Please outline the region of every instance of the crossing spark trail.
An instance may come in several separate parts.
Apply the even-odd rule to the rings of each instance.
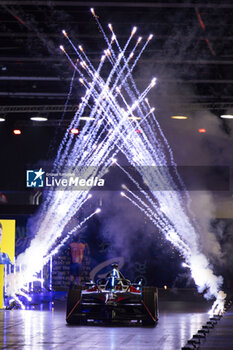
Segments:
[[[96,14],[94,9],[90,9],[103,35],[107,47],[101,55],[97,69],[91,62],[82,45],[76,47],[67,32],[63,30],[63,34],[67,40],[69,47],[59,46],[68,61],[79,76],[78,81],[85,91],[84,95],[57,152],[53,167],[54,171],[63,172],[67,171],[72,172],[80,168],[79,176],[88,179],[94,176],[102,176],[111,166],[118,152],[122,152],[132,166],[136,168],[148,188],[150,195],[146,194],[140,189],[140,197],[126,188],[123,196],[149,217],[156,227],[162,231],[164,235],[182,254],[190,270],[199,291],[208,290],[207,296],[216,298],[214,309],[223,310],[224,299],[221,289],[222,277],[215,275],[208,259],[204,256],[199,247],[199,240],[200,228],[195,224],[189,209],[190,199],[187,191],[178,192],[177,181],[185,191],[182,180],[176,170],[171,174],[168,165],[176,166],[172,151],[146,96],[156,84],[156,78],[152,78],[147,87],[140,93],[133,78],[133,72],[143,53],[153,36],[149,35],[143,44],[143,38],[134,38],[137,28],[133,27],[125,44],[121,47],[111,24],[107,25],[110,32],[110,39],[103,28]],[[45,198],[35,218],[35,228],[36,234],[29,247],[24,253],[18,256],[17,263],[23,267],[21,274],[25,276],[27,282],[33,279],[40,270],[42,264],[59,251],[60,247],[72,236],[73,230],[63,237],[63,230],[69,222],[79,211],[89,197],[89,191],[64,191],[54,190],[46,193]],[[91,122],[87,122],[82,128],[78,138],[68,132],[72,128],[79,128],[81,117],[88,111]],[[26,285],[22,278],[18,278],[18,283],[11,287],[12,296],[17,294]],[[70,48],[78,57],[74,62],[69,53]],[[99,212],[97,210],[84,220],[84,222]],[[54,249],[54,245],[59,237],[61,243]],[[140,128],[144,129],[141,134],[134,132]]]

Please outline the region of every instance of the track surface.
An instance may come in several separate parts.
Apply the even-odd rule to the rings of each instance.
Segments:
[[[163,298],[160,302],[160,314],[159,321],[156,327],[152,328],[144,328],[137,326],[98,326],[94,325],[84,326],[67,326],[65,320],[65,305],[61,303],[55,306],[55,311],[25,310],[0,311],[0,349],[12,349],[23,350],[29,349],[42,350],[58,349],[65,350],[72,349],[85,350],[89,349],[94,350],[163,350],[177,350],[186,344],[186,342],[208,319],[208,315],[206,312],[209,308],[209,304],[202,302],[182,301],[178,300],[168,301]]]

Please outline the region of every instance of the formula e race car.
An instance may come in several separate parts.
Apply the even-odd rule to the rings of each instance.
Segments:
[[[81,324],[86,323],[89,321],[95,322],[118,323],[126,322],[137,323],[148,326],[154,326],[158,320],[158,289],[154,287],[142,287],[140,282],[135,284],[126,279],[119,270],[117,265],[113,263],[112,269],[105,278],[99,280],[95,283],[91,281],[84,286],[78,286],[70,288],[68,293],[66,321],[70,324]]]

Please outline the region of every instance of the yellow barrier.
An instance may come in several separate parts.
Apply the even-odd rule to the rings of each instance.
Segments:
[[[10,220],[0,219],[0,309],[3,308],[3,298],[4,276],[4,264],[6,264],[10,261],[13,265],[14,264],[15,254],[15,220]]]

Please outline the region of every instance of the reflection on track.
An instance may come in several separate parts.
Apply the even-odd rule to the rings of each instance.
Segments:
[[[55,306],[55,311],[25,310],[0,311],[0,349],[15,349],[19,350],[34,349],[38,350],[59,349],[98,350],[142,350],[179,350],[193,334],[207,321],[208,317],[207,311],[210,306],[205,303],[195,303],[180,301],[168,301],[162,300],[160,303],[160,317],[157,326],[153,328],[118,326],[110,327],[90,325],[92,326],[67,326],[65,320],[65,309],[64,305],[59,305]]]

